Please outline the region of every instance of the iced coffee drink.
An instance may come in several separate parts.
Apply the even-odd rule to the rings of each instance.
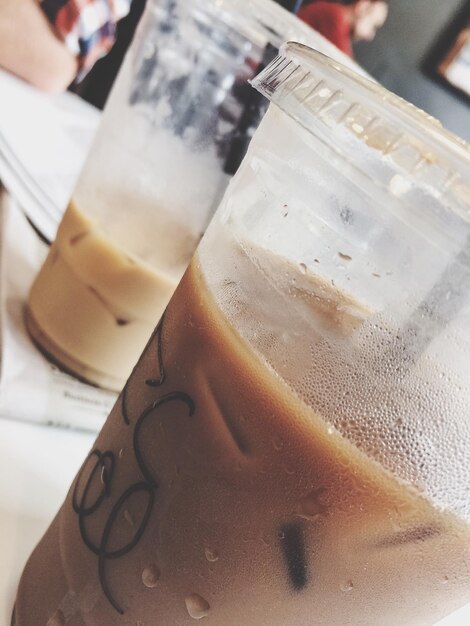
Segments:
[[[372,314],[343,294],[266,253],[260,259],[290,277],[258,305],[250,296],[266,293],[265,274],[256,271],[244,247],[214,228],[212,234],[237,263],[236,275],[225,267],[222,283],[203,255],[194,259],[145,353],[74,484],[66,503],[26,568],[18,594],[15,626],[39,624],[133,625],[138,623],[184,625],[203,617],[216,626],[273,626],[322,624],[427,625],[468,599],[470,527],[462,520],[433,506],[416,488],[399,480],[347,440],[330,422],[304,401],[317,390],[320,396],[325,381],[309,378],[310,389],[298,394],[282,378],[284,351],[297,348],[276,335],[275,326],[283,327],[282,306],[295,310],[298,294],[312,318],[299,323],[297,341],[318,337],[318,328],[327,327],[332,339],[370,331]],[[265,335],[263,357],[239,332],[255,320]],[[300,381],[304,372],[293,361],[289,368],[289,379]],[[52,599],[34,582],[46,576]],[[250,293],[242,292],[239,281],[250,276]],[[298,281],[299,292],[291,293],[291,280]]]
[[[427,197],[423,212],[417,200],[412,216],[407,212],[403,162],[389,159],[380,170],[390,119],[376,121],[370,141],[355,143],[357,128],[367,115],[387,111],[396,117],[393,127],[415,119],[415,113],[397,112],[386,101],[387,93],[360,83],[331,63],[291,43],[261,79],[271,85],[271,98],[286,89],[277,106],[271,105],[241,166],[185,274],[56,517],[27,564],[19,586],[13,625],[132,626],[139,624],[189,625],[198,619],[215,626],[429,626],[470,600],[469,405],[468,290],[459,291],[453,277],[469,280],[458,245],[453,249],[445,232],[436,228],[441,216],[460,227],[455,236],[466,238],[469,226],[448,205],[458,206],[462,182],[458,169],[453,170],[459,185],[427,210],[436,197],[415,172],[411,190]],[[345,118],[334,148],[318,140],[322,119],[307,107],[302,124],[284,80],[296,64],[302,70],[304,87],[311,73],[324,89],[341,84],[346,99],[353,83],[356,119]],[[443,154],[466,166],[465,156],[438,131],[422,168],[435,167]],[[346,167],[335,169],[352,144],[357,168],[375,163],[373,182]],[[401,139],[409,150],[425,147],[426,133]],[[384,185],[392,170],[402,181]],[[277,139],[283,147],[282,160],[275,148]]]
[[[284,40],[291,38],[308,43],[339,57],[343,55],[308,26],[270,0],[177,0],[170,2],[150,0],[106,106],[97,136],[51,251],[31,291],[26,314],[27,327],[36,345],[59,366],[93,384],[120,391],[184,272],[199,241],[210,220],[263,112],[253,105],[253,93],[258,102],[264,101],[246,82]]]
[[[118,391],[129,372],[129,361],[135,362],[177,285],[187,259],[196,243],[189,233],[185,237],[180,224],[173,234],[167,221],[165,238],[170,242],[174,234],[174,246],[167,258],[174,258],[179,252],[184,261],[174,264],[173,271],[160,270],[122,248],[72,202],[68,208],[50,252],[30,292],[26,319],[31,335],[37,339],[41,347],[64,367],[85,379]]]

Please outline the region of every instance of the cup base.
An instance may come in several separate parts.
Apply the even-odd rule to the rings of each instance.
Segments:
[[[69,355],[56,344],[42,329],[35,318],[29,306],[26,305],[24,313],[25,324],[29,335],[35,345],[45,357],[62,371],[87,384],[115,392],[120,392],[125,383],[125,380],[114,378],[80,362]]]

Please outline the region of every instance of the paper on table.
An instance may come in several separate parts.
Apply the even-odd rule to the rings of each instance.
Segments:
[[[0,196],[2,225],[1,232],[0,316],[1,348],[0,363],[1,367],[0,382],[0,416],[42,423],[49,423],[89,430],[97,431],[102,425],[116,399],[116,394],[89,386],[60,371],[43,356],[32,343],[25,328],[23,316],[24,306],[31,283],[46,255],[47,249],[30,226],[15,200],[4,191]]]
[[[96,131],[100,117],[99,111],[73,94],[46,95],[0,69],[0,179],[9,192],[21,203],[22,208],[41,233],[49,240],[53,240],[59,222],[72,192]]]

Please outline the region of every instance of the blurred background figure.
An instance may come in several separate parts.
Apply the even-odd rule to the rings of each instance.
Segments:
[[[345,0],[340,3],[332,1],[315,0],[302,7],[299,13],[300,17],[313,28],[319,32],[349,56],[353,56],[352,41],[372,41],[378,31],[384,24],[388,15],[388,3],[384,0]]]
[[[98,59],[109,51],[115,40],[117,22],[128,13],[131,0],[0,0],[0,66],[44,91],[62,91],[78,77],[83,76],[94,64]]]
[[[119,21],[117,25],[115,42],[110,52],[101,58],[86,75],[84,79],[72,86],[72,90],[93,105],[101,109],[104,108],[106,101],[119,70],[127,50],[133,38],[136,29],[145,8],[147,0],[132,0],[128,15]]]

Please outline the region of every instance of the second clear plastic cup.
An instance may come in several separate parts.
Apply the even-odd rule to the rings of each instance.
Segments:
[[[187,265],[256,126],[261,119],[260,100],[246,82],[261,64],[270,59],[283,41],[292,37],[339,57],[337,50],[306,25],[269,0],[151,0],[109,100],[92,150],[45,264],[32,288],[26,317],[30,333],[42,350],[65,368],[88,381],[120,391]]]

